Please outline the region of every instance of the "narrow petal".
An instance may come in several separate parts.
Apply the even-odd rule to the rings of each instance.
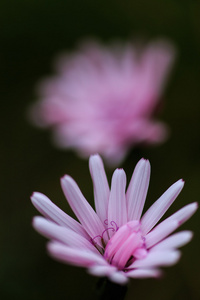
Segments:
[[[118,251],[120,247],[124,245],[125,242],[128,238],[134,231],[138,231],[139,227],[139,222],[137,221],[130,221],[130,222],[126,224],[119,228],[117,232],[114,235],[108,242],[105,249],[104,255],[105,259],[111,261],[113,257],[114,254]]]
[[[82,194],[79,188],[76,183],[71,177],[66,175],[61,179],[61,183],[63,191],[73,211],[85,229],[92,239],[96,237],[101,236],[105,228],[104,227],[101,221],[93,209],[89,204]],[[101,239],[96,238],[95,242],[97,242],[101,247]]]
[[[192,203],[188,205],[187,205],[163,221],[159,224],[150,232],[146,236],[146,247],[149,248],[159,242],[175,230],[185,222],[194,214],[198,207],[198,203]]]
[[[137,260],[132,264],[128,267],[128,269],[137,268],[153,268],[161,266],[170,266],[174,264],[179,260],[180,256],[180,252],[178,251],[163,251],[157,252],[151,252],[143,259]]]
[[[133,220],[139,220],[141,216],[144,205],[145,202],[148,189],[150,177],[150,164],[148,160],[142,159],[141,159],[136,166],[134,171],[128,188],[126,193],[127,203],[128,221]]]
[[[126,180],[126,175],[123,169],[116,169],[114,173],[112,178],[111,189],[108,207],[108,226],[113,224],[111,223],[114,222],[117,224],[117,227],[121,227],[123,225],[127,222],[127,215],[126,200],[125,196]],[[110,238],[113,234],[113,231],[109,231]]]
[[[162,274],[162,272],[160,270],[156,269],[134,269],[136,270],[129,271],[125,274],[129,277],[134,278],[152,278],[150,277],[154,278],[157,278],[161,276]]]
[[[124,272],[118,271],[113,273],[109,276],[109,279],[113,282],[118,284],[125,285],[128,281],[128,279]]]
[[[180,180],[175,183],[157,200],[147,211],[144,215],[141,220],[141,229],[144,235],[150,231],[161,218],[174,201],[177,197],[181,191],[184,185],[184,184],[183,180]]]
[[[75,248],[79,248],[92,251],[98,253],[98,250],[86,239],[79,234],[78,234],[70,229],[58,225],[41,217],[35,217],[33,220],[33,227],[40,233],[46,237],[57,241],[65,244],[70,247]]]
[[[170,221],[174,220],[178,221],[179,225],[180,226],[190,218],[196,211],[198,207],[198,203],[194,202],[195,203],[191,203],[185,206],[169,217],[164,221],[163,222],[167,221],[171,220]]]
[[[94,194],[95,206],[97,214],[102,222],[103,224],[106,219],[107,219],[108,207],[108,203],[110,191],[108,183],[103,164],[102,160],[99,155],[92,155],[91,157],[90,155],[89,166],[91,175],[93,183],[94,190]]]
[[[52,221],[53,221],[59,225],[64,226],[80,234],[88,239],[89,237],[82,225],[65,213],[52,202],[48,197],[43,194],[35,191],[31,197],[31,200],[33,204],[40,213],[48,219]]]
[[[117,268],[111,265],[96,265],[94,266],[93,266],[88,269],[88,273],[95,276],[102,276],[100,277],[108,276],[117,271]]]
[[[134,250],[141,247],[142,246],[142,242],[140,234],[134,233],[133,232],[121,246],[113,257],[112,264],[116,266],[120,269],[123,269],[125,266],[128,260],[131,256],[132,255],[134,255]]]
[[[93,265],[107,265],[107,263],[100,254],[97,254],[91,251],[86,251],[84,250],[71,248],[57,242],[52,242],[48,244],[48,250],[51,256],[55,258],[60,261],[81,267],[89,267]]]
[[[170,234],[177,229],[179,225],[178,221],[174,220],[173,220],[166,222],[164,221],[156,226],[153,230],[146,235],[145,240],[145,244],[147,249],[151,248],[151,247],[159,242],[165,238]]]
[[[175,249],[183,246],[189,242],[190,242],[193,236],[193,233],[190,231],[184,231],[176,233],[165,239],[152,248],[151,247],[151,251],[158,251],[171,249]]]

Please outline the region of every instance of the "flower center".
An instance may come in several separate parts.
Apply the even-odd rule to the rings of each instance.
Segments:
[[[108,262],[116,267],[121,270],[125,268],[131,264],[135,259],[139,259],[143,258],[147,255],[147,251],[145,245],[144,239],[141,234],[139,221],[131,221],[119,228],[116,232],[108,242],[105,248],[104,257]]]

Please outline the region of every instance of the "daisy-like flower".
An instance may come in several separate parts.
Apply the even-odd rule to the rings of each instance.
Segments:
[[[42,127],[51,127],[53,132],[53,138],[56,145],[63,148],[73,148],[83,157],[87,157],[92,154],[101,153],[108,163],[118,163],[123,159],[130,148],[138,144],[152,144],[159,143],[165,140],[168,132],[166,125],[156,120],[154,116],[161,104],[161,96],[174,56],[174,49],[168,42],[158,41],[140,49],[131,44],[123,45],[116,45],[109,49],[95,42],[90,42],[83,44],[80,50],[70,55],[66,54],[59,58],[55,66],[57,74],[41,82],[38,93],[40,100],[30,108],[30,116],[35,124]]]
[[[79,221],[78,222],[62,211],[43,194],[36,192],[31,197],[33,205],[46,217],[36,216],[33,221],[33,226],[37,231],[51,240],[47,247],[51,256],[65,263],[87,268],[90,274],[97,276],[106,276],[112,281],[121,284],[125,284],[129,278],[136,278],[159,277],[161,273],[160,266],[172,266],[180,259],[180,253],[177,249],[190,241],[192,237],[192,232],[188,231],[179,232],[169,236],[174,231],[183,223],[191,217],[197,208],[197,202],[187,205],[157,225],[164,214],[180,193],[184,184],[183,180],[177,180],[141,217],[147,193],[150,176],[150,164],[148,160],[141,159],[136,166],[126,193],[126,176],[123,169],[116,169],[112,177],[111,190],[109,187],[102,160],[98,154],[90,157],[89,166],[94,188],[94,196],[96,212],[85,199],[76,183],[70,176],[66,175],[61,179],[62,188],[68,202]]]

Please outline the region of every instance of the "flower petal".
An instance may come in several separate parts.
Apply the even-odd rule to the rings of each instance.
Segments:
[[[91,237],[93,239],[96,237],[101,236],[103,232],[105,229],[101,221],[93,209],[84,197],[76,183],[70,176],[66,175],[61,180],[61,186],[70,206],[77,217],[83,226],[84,228]],[[97,242],[101,247],[101,240],[102,239],[98,238],[94,241]]]
[[[64,226],[74,231],[87,238],[88,239],[89,237],[82,225],[65,213],[52,202],[48,197],[43,194],[35,191],[31,197],[31,200],[33,204],[40,213],[48,219],[52,221],[53,221],[59,225]]]
[[[175,183],[157,200],[147,211],[144,215],[141,220],[141,229],[144,235],[150,231],[154,226],[161,218],[174,201],[177,197],[181,191],[184,185],[184,184],[183,180],[180,180]]]
[[[108,223],[112,225],[113,220],[117,225],[117,227],[121,227],[123,225],[127,222],[127,215],[126,200],[125,196],[126,180],[126,175],[123,169],[116,169],[114,173],[112,178],[111,189],[108,207]],[[113,234],[113,231],[109,231],[110,238]]]
[[[178,228],[179,224],[178,221],[174,220],[166,222],[164,221],[156,226],[153,230],[146,235],[145,240],[145,244],[147,249],[151,248],[152,246],[156,244],[162,240]]]
[[[120,271],[119,271],[112,273],[109,277],[109,279],[113,282],[118,284],[125,285],[128,281],[128,279],[124,272]]]
[[[126,224],[120,227],[114,235],[108,242],[105,249],[104,256],[107,261],[111,261],[114,255],[119,249],[119,248],[123,246],[125,242],[128,238],[133,232],[137,232],[139,228],[139,221],[131,221]]]
[[[198,203],[196,202],[192,203],[191,203],[185,206],[169,217],[165,220],[162,222],[168,222],[170,219],[170,221],[174,220],[178,221],[180,227],[184,222],[185,222],[194,214],[198,207]]]
[[[95,276],[100,276],[105,277],[103,276],[108,276],[117,271],[117,268],[111,265],[97,265],[93,266],[88,269],[88,273]]]
[[[134,278],[152,278],[150,277],[156,278],[160,277],[162,274],[162,272],[160,270],[156,269],[134,269],[136,270],[129,271],[125,274],[129,277]]]
[[[95,206],[97,214],[102,222],[103,224],[106,219],[107,219],[108,209],[108,203],[110,191],[108,183],[103,164],[102,160],[99,155],[94,155],[90,156],[89,164],[90,172],[92,178],[94,190],[94,194]]]
[[[100,254],[97,254],[91,251],[89,251],[78,249],[71,248],[60,243],[56,242],[52,242],[48,244],[48,250],[51,256],[55,258],[60,261],[81,267],[89,267],[93,265],[107,265],[107,263]]]
[[[194,214],[198,207],[198,203],[192,203],[188,205],[187,205],[163,221],[159,224],[150,232],[146,236],[146,247],[149,248],[159,242],[172,232],[175,230],[185,222]]]
[[[132,264],[128,267],[128,269],[137,268],[154,268],[160,266],[170,266],[174,264],[179,260],[180,256],[180,252],[178,251],[157,251],[155,252],[149,252],[149,254],[143,259],[137,260]]]
[[[98,253],[98,250],[86,239],[79,234],[78,234],[70,229],[58,225],[50,221],[49,221],[42,217],[35,217],[33,220],[33,227],[40,233],[46,237],[57,241],[65,244],[70,247],[75,248],[79,248],[92,251]]]
[[[150,251],[159,251],[167,249],[175,249],[183,246],[189,242],[190,242],[193,236],[193,233],[190,231],[184,231],[176,233],[165,239],[153,247]]]
[[[136,166],[126,193],[127,203],[128,221],[133,220],[139,220],[141,216],[145,201],[148,189],[150,176],[150,164],[148,160],[142,159],[141,159]]]
[[[134,257],[134,252],[136,249],[141,247],[142,242],[140,234],[133,232],[126,240],[121,246],[115,254],[112,260],[112,264],[116,266],[120,269],[123,269],[131,256],[132,254]]]

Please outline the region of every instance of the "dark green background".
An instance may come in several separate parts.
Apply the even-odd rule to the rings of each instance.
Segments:
[[[152,170],[151,182],[146,204],[146,208],[177,179],[184,178],[186,182],[185,188],[169,211],[170,214],[186,204],[200,199],[200,99],[200,1],[144,0],[100,0],[64,0],[0,0],[0,70],[1,134],[0,159],[1,188],[0,197],[0,299],[6,300],[85,299],[90,299],[97,279],[88,275],[85,270],[58,263],[47,256],[45,246],[46,240],[34,231],[31,226],[32,217],[37,214],[29,199],[32,191],[36,190],[44,193],[67,212],[71,213],[60,188],[59,179],[63,174],[68,173],[76,180],[90,203],[93,203],[92,185],[88,170],[88,161],[80,159],[71,152],[55,149],[50,141],[49,131],[40,131],[29,124],[26,117],[27,106],[36,99],[35,86],[39,79],[52,72],[51,63],[56,54],[66,49],[73,49],[81,38],[94,37],[106,42],[118,38],[124,40],[131,37],[139,37],[150,39],[165,37],[169,39],[177,46],[178,55],[172,76],[164,95],[165,107],[161,118],[171,127],[171,136],[167,143],[157,147],[132,151],[122,166],[130,179],[131,173],[138,159],[143,156],[151,160]],[[132,280],[126,299],[181,300],[200,300],[200,232],[199,212],[181,228],[188,228],[195,232],[194,240],[182,249],[183,255],[180,262],[175,266],[165,270],[165,277],[160,280]],[[109,181],[113,170],[107,170]]]

